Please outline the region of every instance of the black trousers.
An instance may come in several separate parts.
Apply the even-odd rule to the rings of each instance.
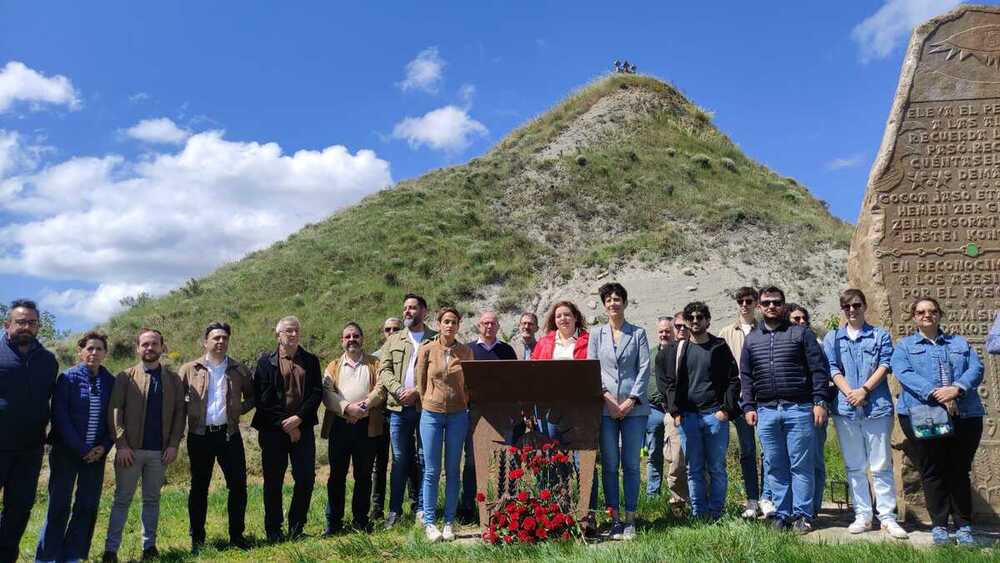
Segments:
[[[0,486],[3,490],[3,508],[0,514],[0,563],[16,562],[19,555],[19,545],[26,528],[35,499],[42,464],[43,448],[41,446],[29,450],[7,451],[0,451]]]
[[[264,508],[265,532],[270,539],[281,535],[283,522],[282,508],[283,502],[283,482],[290,460],[294,482],[293,494],[288,513],[288,535],[293,536],[301,535],[306,523],[312,494],[315,482],[315,445],[313,427],[300,426],[301,437],[298,442],[292,443],[290,437],[283,431],[263,431],[258,434],[262,457],[262,469],[264,481]]]
[[[330,474],[327,484],[328,501],[327,512],[327,530],[335,532],[342,528],[345,509],[346,480],[349,468],[353,466],[354,488],[352,498],[353,527],[364,530],[369,524],[369,513],[372,484],[372,469],[375,451],[376,439],[368,436],[368,420],[364,419],[352,425],[342,418],[336,417],[333,422],[328,443]]]
[[[983,417],[961,418],[952,418],[954,433],[948,437],[925,440],[916,439],[913,434],[909,416],[899,415],[899,422],[907,439],[914,445],[921,474],[925,499],[933,526],[947,527],[950,514],[956,528],[970,524],[972,513],[972,502],[970,473],[975,453],[978,448],[983,430]]]
[[[389,435],[388,424],[386,423],[383,433],[379,436],[372,439],[375,441],[375,452],[372,475],[371,518],[376,519],[380,519],[384,516],[387,481],[388,462],[390,457],[389,452],[390,440]],[[384,419],[388,421],[388,414]]]
[[[208,493],[214,467],[216,463],[220,466],[228,489],[227,510],[228,514],[229,534],[231,540],[242,539],[245,528],[245,517],[247,502],[247,472],[244,446],[239,431],[227,437],[226,429],[213,432],[207,432],[203,435],[188,434],[187,443],[191,474],[191,486],[188,499],[188,506],[191,538],[194,543],[203,543],[206,538],[205,526],[207,510]]]

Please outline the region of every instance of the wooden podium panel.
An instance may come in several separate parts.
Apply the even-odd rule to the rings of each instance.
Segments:
[[[577,518],[582,518],[588,510],[599,439],[599,432],[603,403],[599,360],[501,360],[497,361],[462,361],[464,377],[469,396],[478,492],[487,492],[494,475],[491,463],[495,451],[529,443],[537,446],[556,437],[562,450],[576,452],[579,465],[579,499],[576,511]],[[524,415],[541,417],[551,428],[551,432],[524,431]],[[481,525],[488,523],[488,509],[484,502],[479,507]],[[497,495],[501,498],[507,493],[498,486]]]

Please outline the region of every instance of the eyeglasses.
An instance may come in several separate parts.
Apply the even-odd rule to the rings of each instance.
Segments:
[[[678,331],[684,330],[688,329],[687,325],[683,324],[674,324],[674,329]]]
[[[752,298],[745,298],[741,299],[738,299],[737,302],[740,305],[750,305],[754,304],[756,300]]]
[[[864,304],[859,302],[855,302],[842,305],[841,308],[844,311],[857,310],[861,310],[864,306]]]
[[[784,305],[784,301],[779,299],[775,300],[761,300],[760,303],[761,307],[765,308],[774,307],[780,307]]]
[[[361,340],[362,336],[358,334],[348,334],[350,335],[346,335],[342,336],[342,339],[347,341],[354,340]]]
[[[384,327],[382,331],[386,334],[390,334],[395,333],[401,330],[401,328],[399,327]]]
[[[708,318],[707,316],[700,314],[692,314],[690,315],[685,317],[687,321],[694,322],[698,322],[703,320],[707,320]]]
[[[12,321],[16,326],[23,327],[31,327],[40,325],[38,319],[16,319]]]
[[[939,311],[936,309],[931,309],[927,310],[917,310],[914,312],[914,316],[935,316],[939,314]]]
[[[790,321],[796,324],[804,324],[807,322],[805,318],[806,317],[798,316],[794,316],[789,318]]]

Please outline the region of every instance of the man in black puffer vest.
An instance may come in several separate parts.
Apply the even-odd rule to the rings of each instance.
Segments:
[[[790,324],[785,315],[785,296],[781,289],[771,286],[760,289],[758,303],[763,319],[746,337],[740,362],[741,407],[748,425],[756,427],[769,467],[767,477],[776,510],[772,517],[775,528],[786,529],[793,527],[797,533],[806,533],[812,530],[814,485],[814,427],[825,423],[828,415],[826,400],[830,378],[828,364],[815,336],[809,328]]]
[[[3,491],[3,509],[0,515],[0,562],[12,562],[18,559],[20,541],[28,523],[35,498],[42,461],[45,432],[50,416],[50,400],[58,373],[58,363],[54,355],[43,347],[37,339],[40,317],[36,303],[26,300],[17,300],[10,305],[4,324],[5,330],[0,337],[0,487]]]

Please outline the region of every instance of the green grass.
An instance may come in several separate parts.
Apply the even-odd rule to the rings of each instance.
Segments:
[[[515,130],[484,155],[464,165],[440,169],[375,194],[270,246],[156,299],[141,298],[102,326],[111,336],[109,367],[116,369],[134,362],[133,339],[140,326],[155,326],[165,334],[168,347],[167,363],[178,364],[200,354],[200,330],[213,320],[225,320],[234,327],[231,354],[247,362],[274,345],[273,326],[280,317],[293,313],[303,320],[304,347],[327,360],[339,352],[339,331],[349,319],[362,323],[374,345],[374,329],[386,316],[398,314],[403,294],[412,291],[425,295],[433,309],[449,303],[466,312],[485,287],[498,288],[497,309],[516,311],[530,303],[543,271],[569,277],[580,267],[615,267],[634,262],[656,263],[683,256],[699,262],[718,255],[717,249],[704,249],[675,227],[678,222],[713,232],[748,225],[799,233],[799,248],[788,248],[789,256],[799,256],[823,243],[847,248],[850,226],[834,218],[803,186],[751,161],[711,122],[711,115],[687,100],[675,87],[651,77],[619,75],[600,79],[576,91],[551,110]],[[623,124],[615,139],[557,159],[536,160],[538,151],[604,97],[627,90],[648,92],[659,100],[656,111]],[[507,181],[530,169],[555,176],[548,197],[539,198],[528,220],[537,223],[557,214],[584,227],[600,224],[582,240],[567,240],[557,227],[546,229],[546,241],[531,240],[496,202],[504,197]],[[68,341],[58,347],[63,363],[72,363]],[[709,166],[696,162],[704,156]]]

